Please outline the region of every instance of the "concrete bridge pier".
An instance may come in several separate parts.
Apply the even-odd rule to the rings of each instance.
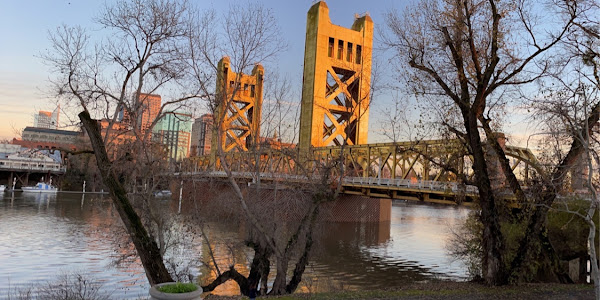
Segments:
[[[326,217],[327,221],[336,222],[389,222],[391,219],[391,211],[392,203],[391,199],[371,198],[358,195],[341,195],[339,199],[334,203],[330,204],[329,213]]]
[[[391,215],[392,199],[386,198],[376,198],[360,195],[354,195],[342,194],[336,201],[324,204],[321,209],[321,213],[320,217],[323,221],[330,222],[362,222],[370,223],[387,222],[391,221]],[[237,206],[237,202],[230,200],[235,198],[229,184],[220,182],[209,182],[189,180],[183,180],[183,193],[185,199],[195,199],[203,206],[205,210],[219,212],[220,210],[227,211],[235,210]],[[294,189],[278,191],[280,197],[288,198],[294,201]],[[180,179],[172,179],[170,187],[173,192],[178,191],[181,184]],[[269,198],[270,190],[265,188],[262,192],[264,197]],[[184,205],[189,205],[190,200],[186,200]],[[288,212],[281,211],[286,215]]]

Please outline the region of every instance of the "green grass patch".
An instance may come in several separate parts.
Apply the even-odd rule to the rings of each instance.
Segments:
[[[191,283],[183,283],[177,282],[177,283],[161,286],[157,288],[160,292],[167,293],[185,293],[192,292],[197,290],[197,286],[195,284]]]

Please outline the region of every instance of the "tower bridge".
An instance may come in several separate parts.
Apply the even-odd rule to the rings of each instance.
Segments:
[[[220,63],[217,90],[227,92],[218,106],[218,118],[212,133],[212,150],[210,155],[189,158],[180,175],[200,177],[226,178],[222,165],[226,162],[234,176],[251,184],[260,181],[304,184],[319,181],[324,166],[337,166],[329,169],[334,182],[341,183],[343,193],[363,195],[376,198],[403,199],[447,203],[471,203],[477,198],[477,187],[459,183],[459,178],[473,179],[472,161],[465,148],[458,140],[429,140],[371,144],[367,144],[370,97],[370,86],[373,32],[373,22],[370,15],[356,16],[350,29],[330,23],[329,9],[324,1],[319,1],[308,10],[307,19],[302,96],[298,145],[291,147],[267,147],[258,143],[262,93],[263,66],[257,65],[251,75],[232,73],[229,60],[225,59]],[[537,162],[534,155],[528,149],[505,145],[505,154],[511,158],[511,166],[526,185],[537,169]],[[493,186],[498,189],[504,188],[504,174],[492,174]],[[222,157],[215,153],[219,146],[223,151]]]
[[[209,156],[195,157],[188,160],[181,175],[220,178],[226,178],[221,159],[225,161],[236,178],[245,180],[250,183],[261,181],[288,183],[293,182],[304,184],[318,182],[323,174],[323,166],[338,164],[336,168],[330,169],[335,180],[340,180],[344,193],[365,195],[369,197],[423,201],[449,204],[473,202],[478,197],[476,186],[461,184],[455,172],[459,172],[469,180],[473,179],[470,158],[457,140],[430,140],[428,141],[385,143],[348,146],[337,146],[310,148],[307,154],[302,152],[300,148],[281,149],[263,148],[246,152],[230,152],[219,158],[216,163],[212,163]],[[505,152],[511,162],[511,168],[516,171],[525,186],[536,176],[538,162],[529,149],[511,146],[505,146]],[[504,179],[501,174],[493,179],[495,186],[500,189],[504,187]],[[304,154],[311,158],[306,160]]]

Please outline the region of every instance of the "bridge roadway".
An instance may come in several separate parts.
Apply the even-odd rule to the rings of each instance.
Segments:
[[[459,203],[456,200],[458,195],[462,195],[462,204],[469,205],[478,197],[478,190],[476,186],[470,185],[461,185],[455,182],[444,182],[429,180],[418,180],[410,179],[388,178],[342,177],[342,192],[346,194],[357,195],[362,195],[375,198],[381,198],[405,200],[411,200],[455,205]],[[290,183],[305,184],[314,183],[317,178],[311,178],[305,175],[301,175],[266,173],[259,173],[260,181],[274,183]],[[207,172],[182,172],[173,174],[176,176],[180,176],[184,178],[212,178],[225,179],[228,177],[225,171],[211,171]],[[256,183],[258,179],[255,172],[232,172],[232,176],[239,180],[245,180],[248,185]]]

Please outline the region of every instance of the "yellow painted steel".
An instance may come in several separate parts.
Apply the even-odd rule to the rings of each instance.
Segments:
[[[224,158],[234,172],[259,172],[267,174],[277,174],[304,175],[317,178],[325,166],[337,164],[332,175],[341,178],[362,178],[395,179],[407,180],[417,182],[430,182],[449,183],[460,182],[458,176],[463,175],[468,179],[473,179],[472,164],[472,159],[458,140],[428,140],[416,142],[405,142],[312,148],[309,153],[310,160],[300,159],[300,152],[298,148],[288,149],[275,149],[261,148],[254,151],[228,153]],[[517,171],[519,179],[526,183],[537,174],[542,172],[536,159],[529,149],[510,146],[506,146],[505,153],[511,160],[511,168]],[[187,171],[223,171],[216,163],[216,168],[211,166],[209,157],[194,157],[188,163]]]
[[[299,147],[304,151],[311,147],[321,147],[333,145],[355,145],[367,143],[369,113],[372,45],[373,33],[373,22],[369,15],[357,16],[351,28],[346,28],[332,24],[329,18],[329,10],[325,2],[321,1],[310,7],[307,16],[307,21],[302,98],[300,126]]]
[[[250,75],[240,73],[236,73],[231,70],[231,63],[229,57],[224,57],[219,61],[217,79],[217,96],[222,100],[216,104],[215,115],[215,126],[213,126],[212,145],[211,157],[215,160],[217,145],[220,144],[225,152],[234,152],[247,151],[258,144],[260,133],[261,110],[263,93],[263,84],[264,68],[259,64],[255,66]]]
[[[334,182],[342,180],[343,192],[347,194],[358,194],[375,197],[453,204],[472,202],[477,198],[477,190],[470,189],[461,182],[458,175],[466,177],[468,181],[473,179],[472,160],[459,140],[428,140],[416,142],[405,142],[311,148],[308,153],[309,159],[300,159],[302,153],[299,148],[275,149],[261,148],[254,151],[228,153],[221,159],[225,159],[233,172],[245,179],[274,181],[288,184],[312,182],[318,182],[325,166],[330,166],[330,179]],[[529,181],[542,172],[536,159],[529,149],[510,146],[505,146],[505,154],[511,161],[511,167],[525,186],[530,185]],[[191,172],[208,172],[203,175],[221,171],[220,160],[211,165],[209,157],[196,157],[188,161],[184,171]]]

